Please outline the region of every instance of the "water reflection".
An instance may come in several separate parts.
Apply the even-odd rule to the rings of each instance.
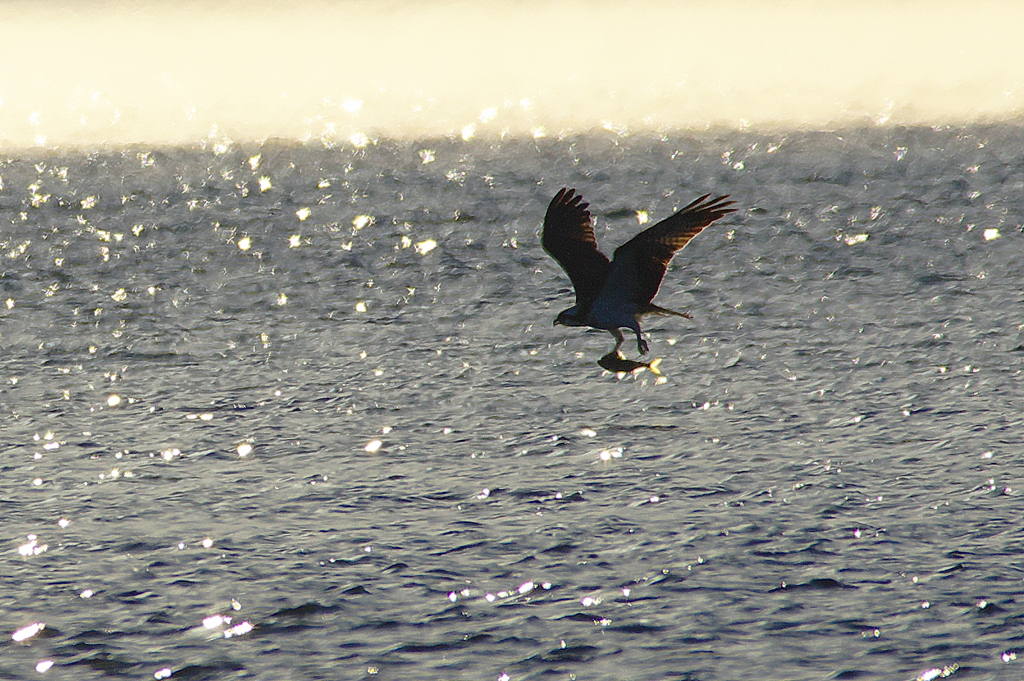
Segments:
[[[997,676],[1016,663],[1001,632],[1014,625],[1017,414],[1019,410],[1018,250],[1012,220],[1016,181],[1004,158],[1021,151],[1017,127],[817,132],[596,135],[388,140],[364,147],[235,142],[219,150],[159,147],[3,158],[3,295],[17,303],[2,310],[5,522],[10,529],[3,573],[10,632],[45,621],[45,628],[6,650],[2,664],[28,676],[42,659],[81,673],[165,674],[194,665],[201,676],[224,676],[225,645],[234,646],[231,673],[359,676],[372,666],[383,674],[445,678],[458,666],[523,677],[557,675],[620,679],[621,667],[739,678],[761,664],[781,675],[918,675],[970,657],[977,673]],[[546,321],[565,284],[536,242],[549,181],[568,176],[610,199],[597,227],[611,237],[634,230],[642,212],[664,214],[682,190],[714,182],[746,192],[757,207],[706,240],[684,268],[670,270],[664,294],[702,312],[692,325],[652,329],[651,342],[674,376],[663,386],[603,378],[593,363],[606,348],[593,335],[559,339]],[[942,660],[902,659],[923,643],[943,646]],[[259,177],[273,178],[273,189],[257,192]]]
[[[838,0],[808,6],[772,3],[752,6],[739,0],[681,5],[663,0],[641,2],[625,15],[612,3],[560,1],[523,9],[507,5],[472,7],[453,2],[374,5],[303,0],[284,6],[266,2],[243,7],[203,1],[179,7],[163,3],[115,4],[100,14],[88,7],[51,0],[5,3],[0,18],[14,37],[3,45],[10,63],[31,63],[34,76],[8,83],[0,111],[6,141],[18,147],[114,142],[163,144],[200,142],[219,157],[229,155],[242,141],[281,138],[366,148],[379,142],[380,135],[420,137],[455,134],[466,140],[510,134],[543,136],[602,128],[619,134],[670,127],[699,129],[722,122],[734,127],[851,124],[888,125],[1005,118],[1022,109],[1014,28],[1023,16],[1017,3],[995,0],[976,3],[967,14],[954,2],[864,5]],[[230,77],[212,75],[208,65],[250,60],[254,44],[260,45],[258,68],[233,70]],[[729,26],[728,33],[702,30],[680,45],[676,33],[683,26]],[[643,35],[644,50],[629,50],[622,35]],[[62,80],[80,85],[55,91],[45,85]],[[140,162],[151,163],[154,151],[140,151]],[[320,35],[349,36],[338,40],[311,39]],[[64,45],[66,50],[39,49],[39,45]]]

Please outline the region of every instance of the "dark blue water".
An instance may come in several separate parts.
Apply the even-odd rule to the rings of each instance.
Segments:
[[[363,148],[289,145],[9,153],[1,162],[0,427],[4,549],[0,555],[0,676],[6,678],[521,679],[1017,678],[1022,633],[1021,504],[1024,145],[1019,124],[958,128],[879,128],[816,132],[595,133],[561,138],[380,140]],[[573,186],[592,203],[600,243],[608,253],[640,229],[637,210],[657,221],[704,192],[731,194],[740,210],[700,234],[672,263],[657,301],[694,319],[654,318],[645,327],[666,382],[647,372],[619,379],[595,365],[612,344],[608,334],[550,325],[573,300],[567,278],[538,245],[546,203],[561,186]]]

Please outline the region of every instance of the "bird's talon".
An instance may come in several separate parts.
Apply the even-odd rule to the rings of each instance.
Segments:
[[[638,351],[642,354],[648,354],[649,350],[649,347],[647,342],[641,339],[638,343]]]

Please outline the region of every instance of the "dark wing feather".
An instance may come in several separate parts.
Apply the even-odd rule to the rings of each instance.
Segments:
[[[573,189],[562,188],[553,198],[546,213],[541,241],[543,248],[560,264],[571,280],[576,291],[577,305],[580,310],[589,309],[604,285],[611,267],[608,258],[598,250],[588,205]]]
[[[657,293],[669,263],[674,255],[707,226],[735,209],[730,207],[736,202],[727,200],[729,196],[722,196],[709,200],[710,193],[697,199],[673,215],[640,233],[617,249],[614,254],[614,263],[623,267],[613,267],[613,277],[627,290],[622,292],[625,298],[639,304],[643,307],[649,304]]]

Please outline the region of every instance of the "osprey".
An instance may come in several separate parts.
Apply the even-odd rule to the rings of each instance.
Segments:
[[[612,261],[598,250],[588,205],[574,189],[563,188],[554,196],[547,210],[541,240],[543,248],[562,266],[575,288],[576,304],[558,314],[553,325],[583,326],[610,331],[617,343],[610,354],[616,353],[624,340],[620,327],[632,330],[636,334],[638,353],[647,354],[649,345],[643,338],[639,321],[646,314],[675,315],[690,318],[689,314],[665,309],[652,303],[672,257],[708,225],[734,210],[726,195],[709,200],[710,194],[702,196],[668,218],[643,231],[615,250]]]

